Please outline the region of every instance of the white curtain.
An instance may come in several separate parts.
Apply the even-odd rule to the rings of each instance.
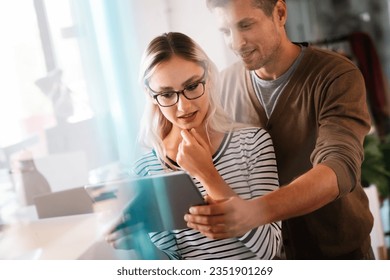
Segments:
[[[141,53],[138,46],[135,31],[136,25],[133,14],[132,1],[124,0],[87,0],[83,1],[73,0],[72,5],[86,80],[92,108],[97,119],[102,120],[99,127],[104,138],[109,134],[114,133],[108,138],[117,148],[120,162],[129,166],[138,154],[136,139],[139,123],[139,119],[143,106],[144,99],[142,90],[138,83],[138,69]]]

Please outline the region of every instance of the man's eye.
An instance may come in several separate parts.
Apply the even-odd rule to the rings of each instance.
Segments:
[[[188,91],[192,91],[196,90],[200,83],[199,81],[198,83],[192,84],[186,87],[187,92]]]
[[[174,92],[165,92],[160,94],[159,93],[159,98],[169,99],[173,99],[171,98],[175,97],[176,93]]]
[[[250,23],[242,23],[240,26],[241,29],[249,29],[250,28],[252,24]]]

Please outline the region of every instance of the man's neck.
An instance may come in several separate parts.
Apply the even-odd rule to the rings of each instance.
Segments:
[[[279,57],[273,58],[273,63],[265,66],[254,71],[257,76],[264,80],[275,80],[286,72],[291,66],[299,55],[301,50],[300,46],[297,45],[291,42],[287,42],[285,46],[282,47],[280,52],[274,55]]]

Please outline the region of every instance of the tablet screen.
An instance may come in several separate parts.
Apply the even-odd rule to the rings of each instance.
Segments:
[[[116,189],[116,196],[118,201],[123,207],[123,213],[130,217],[131,224],[142,223],[148,232],[152,232],[177,229],[183,229],[187,227],[183,217],[188,211],[191,206],[205,204],[204,199],[192,179],[186,172],[179,171],[150,176],[131,178],[109,183],[111,189]],[[90,188],[94,186],[88,186]]]

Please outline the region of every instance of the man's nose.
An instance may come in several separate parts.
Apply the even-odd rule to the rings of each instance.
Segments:
[[[230,46],[233,51],[240,51],[242,47],[246,44],[246,41],[244,37],[240,32],[236,31],[232,31],[231,33],[230,40]]]

